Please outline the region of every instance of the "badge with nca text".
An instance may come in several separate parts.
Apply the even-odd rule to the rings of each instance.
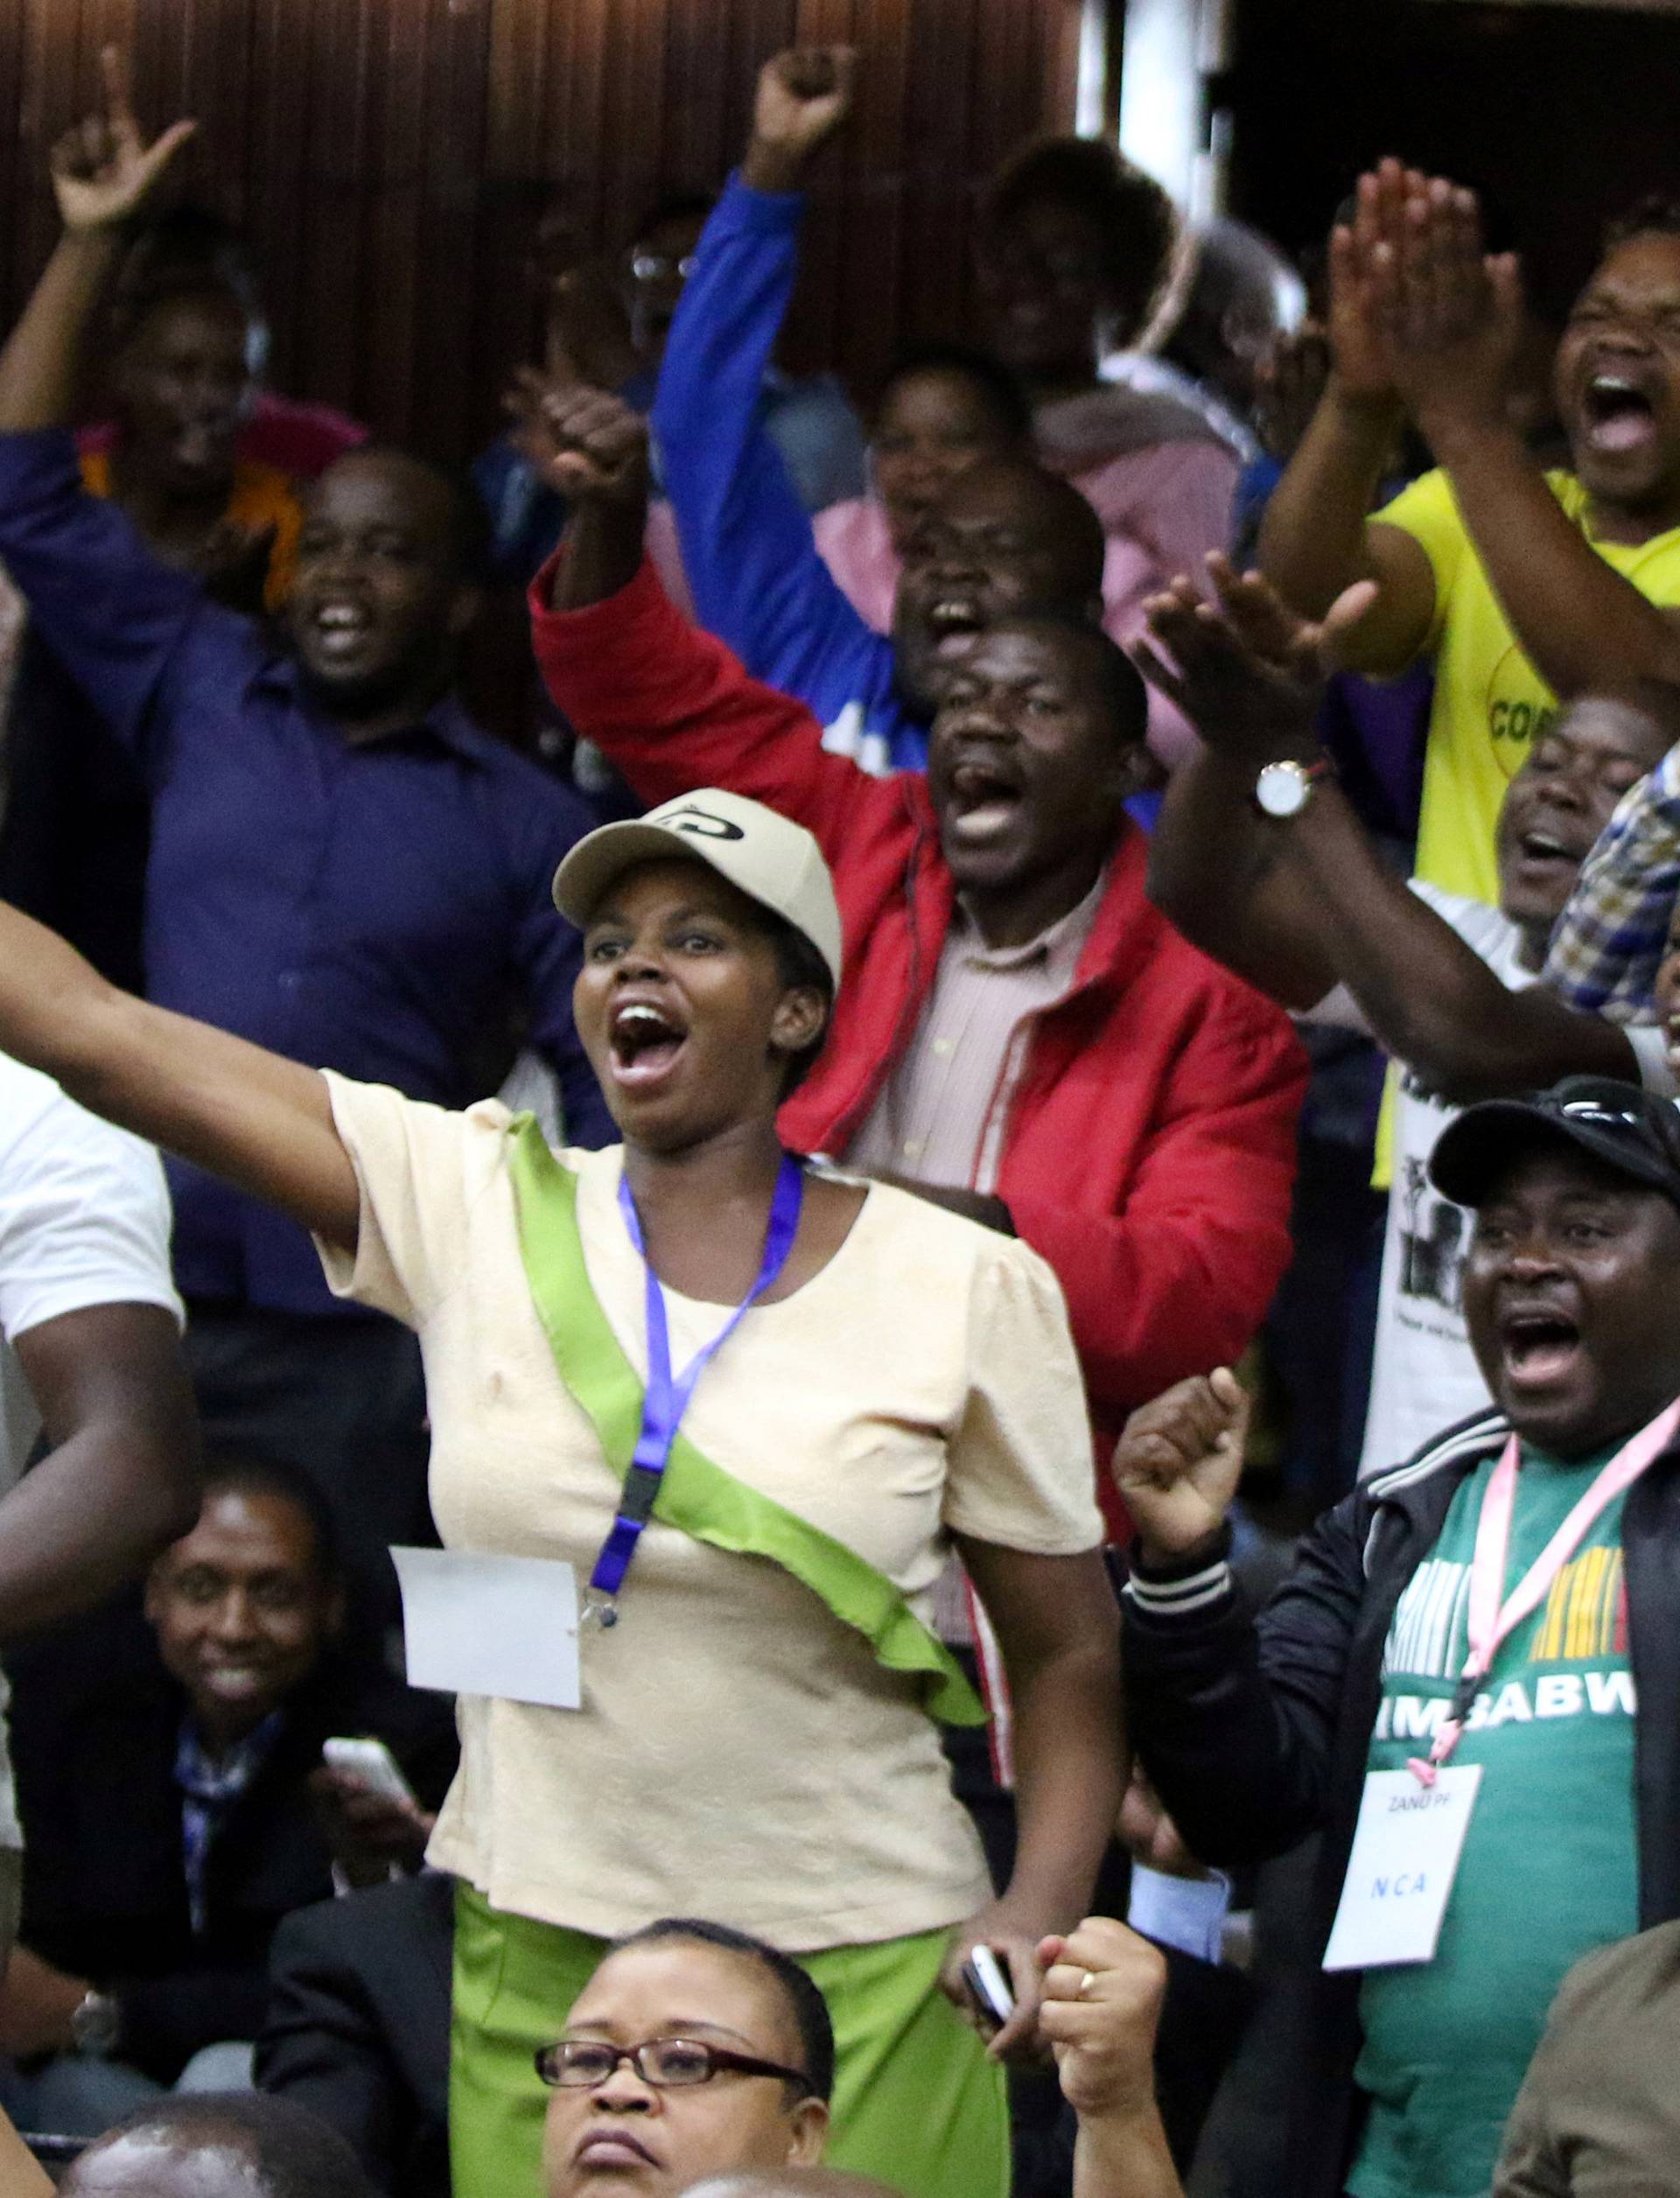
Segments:
[[[1427,1786],[1409,1768],[1368,1774],[1344,1886],[1323,1963],[1326,1971],[1428,1962],[1434,1955],[1482,1772],[1480,1765],[1442,1767]]]

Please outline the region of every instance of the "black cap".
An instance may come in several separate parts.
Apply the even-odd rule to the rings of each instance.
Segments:
[[[1586,1152],[1605,1166],[1680,1205],[1680,1109],[1631,1083],[1592,1076],[1574,1076],[1528,1097],[1490,1101],[1469,1107],[1441,1133],[1432,1155],[1429,1172],[1436,1189],[1458,1204],[1476,1208],[1516,1155],[1539,1139],[1560,1140]]]

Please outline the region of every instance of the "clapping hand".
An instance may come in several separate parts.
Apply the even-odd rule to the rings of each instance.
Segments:
[[[1367,612],[1376,591],[1365,581],[1344,592],[1320,624],[1298,619],[1258,573],[1239,574],[1226,557],[1214,552],[1206,561],[1213,598],[1204,598],[1190,578],[1181,577],[1145,605],[1150,640],[1134,643],[1131,652],[1139,669],[1194,725],[1212,749],[1256,766],[1284,759],[1310,760],[1318,752],[1315,717],[1325,678],[1339,656],[1342,635]]]
[[[1514,255],[1488,256],[1484,249],[1479,203],[1473,191],[1432,178],[1409,192],[1398,242],[1381,255],[1375,282],[1375,308],[1382,323],[1396,388],[1425,438],[1444,420],[1470,419],[1480,424],[1502,424],[1523,330],[1523,305],[1518,263]]]
[[[1230,1371],[1222,1368],[1210,1376],[1183,1380],[1130,1416],[1115,1452],[1112,1468],[1116,1487],[1138,1530],[1142,1556],[1149,1562],[1172,1564],[1208,1543],[1220,1530],[1240,1482],[1250,1411],[1249,1397]]]
[[[1381,279],[1399,248],[1409,196],[1425,184],[1424,176],[1390,158],[1358,179],[1349,220],[1335,224],[1329,242],[1327,338],[1337,389],[1343,399],[1362,406],[1397,407],[1399,394],[1387,323],[1381,310]]]
[[[774,56],[761,69],[756,92],[752,132],[743,172],[747,183],[756,189],[775,192],[796,188],[808,161],[841,125],[849,113],[857,55],[854,48],[834,46],[791,48]]]
[[[50,160],[50,173],[60,215],[67,231],[84,234],[111,228],[130,219],[145,206],[178,152],[197,130],[194,121],[178,121],[148,146],[131,107],[126,57],[117,46],[105,46],[99,54],[103,95],[101,112],[72,129],[54,145]]]

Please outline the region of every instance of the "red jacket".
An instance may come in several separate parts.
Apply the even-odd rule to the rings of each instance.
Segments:
[[[1144,899],[1145,839],[1127,822],[1071,993],[1038,1018],[1009,1117],[997,1186],[1020,1236],[1049,1262],[1063,1286],[1100,1438],[1116,1433],[1125,1413],[1180,1378],[1238,1358],[1257,1327],[1288,1258],[1296,1117],[1306,1080],[1306,1058],[1284,1013],[1191,947]],[[673,611],[648,566],[617,596],[575,612],[547,610],[551,564],[531,587],[535,654],[556,702],[579,733],[598,743],[650,805],[710,784],[758,798],[808,827],[830,863],[844,922],[845,975],[825,1052],[781,1118],[791,1147],[841,1157],[912,1038],[932,986],[956,898],[924,777],[872,778],[822,747],[820,727],[804,705],[751,679],[730,651]]]

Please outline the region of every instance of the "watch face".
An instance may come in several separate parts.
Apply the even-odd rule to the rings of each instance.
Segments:
[[[1300,766],[1289,763],[1275,763],[1265,766],[1258,774],[1256,786],[1256,801],[1264,814],[1278,818],[1286,818],[1298,814],[1306,802],[1312,783]]]

